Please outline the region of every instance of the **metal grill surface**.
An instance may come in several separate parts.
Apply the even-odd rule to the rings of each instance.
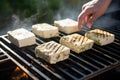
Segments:
[[[43,60],[39,58],[36,58],[34,52],[35,47],[38,46],[38,45],[52,40],[58,42],[59,44],[59,38],[63,36],[68,34],[61,33],[60,31],[60,36],[58,37],[48,39],[44,39],[40,37],[36,36],[36,44],[28,47],[20,48],[11,43],[7,38],[7,35],[0,36],[0,46],[2,53],[4,53],[3,57],[5,55],[6,55],[17,65],[33,79],[36,80],[45,80],[43,79],[52,80],[76,80],[89,79],[100,74],[109,70],[119,65],[120,63],[120,34],[120,30],[112,29],[113,30],[108,30],[109,32],[112,31],[116,36],[116,38],[114,42],[105,46],[102,46],[94,45],[93,48],[80,54],[76,54],[75,52],[71,51],[70,56],[67,60],[62,61],[55,64],[50,64]],[[80,31],[82,32],[77,32],[80,34],[84,34],[85,31]],[[0,57],[1,59],[1,54]]]

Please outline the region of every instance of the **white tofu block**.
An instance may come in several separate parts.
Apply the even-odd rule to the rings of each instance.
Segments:
[[[61,37],[60,42],[61,44],[67,46],[68,47],[73,51],[77,53],[80,53],[92,48],[92,47],[94,43],[94,41],[89,39],[86,37],[79,34],[75,34],[77,33],[73,34]]]
[[[49,38],[58,36],[59,34],[58,28],[49,24],[45,23],[40,23],[42,24],[36,24],[32,26],[32,32],[36,35],[37,35],[43,38]]]
[[[78,22],[74,20],[68,18],[66,19],[55,21],[54,20],[54,25],[59,28],[60,31],[65,33],[68,34],[73,33],[78,31]]]
[[[23,47],[32,45],[36,43],[35,35],[31,32],[23,28],[19,28],[21,29],[17,29],[12,31],[8,31],[7,35],[8,33],[8,39],[14,44],[19,47]]]
[[[62,61],[68,58],[69,58],[70,50],[67,46],[66,48],[65,46],[60,44],[53,41],[49,41],[51,42],[44,43],[40,45],[35,48],[35,56],[43,59],[51,64],[54,64],[60,61]]]
[[[90,31],[86,33],[85,32],[85,36],[89,38],[90,39],[94,40],[94,41],[96,44],[101,46],[109,44],[113,42],[114,42],[115,36],[115,35],[106,31],[104,31],[99,29],[95,29]]]

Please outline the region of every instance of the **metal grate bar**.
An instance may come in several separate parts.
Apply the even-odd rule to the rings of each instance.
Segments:
[[[87,61],[91,61],[90,62],[97,65],[97,67],[102,68],[106,67],[106,65],[96,60],[92,57],[89,56],[89,52],[87,55],[83,55],[82,54],[83,58],[87,59]]]
[[[26,49],[25,52],[22,52],[26,54],[25,55],[35,62],[36,64],[37,62],[38,66],[40,66],[45,69],[46,69],[47,72],[51,72],[49,74],[51,73],[52,75],[50,76],[56,76],[58,78],[63,80],[65,78],[63,78],[59,75],[56,73],[55,73],[47,67],[41,62],[39,60],[35,59],[35,55],[33,58],[33,55],[29,55],[31,54],[29,53],[34,54],[33,50],[31,49]],[[26,51],[27,53],[25,53]]]
[[[8,56],[4,54],[1,48],[0,49],[0,63],[3,63],[9,60],[11,60],[7,57]]]
[[[7,50],[11,52],[8,53],[11,53],[11,57],[15,56],[16,57],[18,58],[14,58],[18,61],[19,61],[19,59],[21,63],[25,63],[23,64],[27,66],[30,68],[38,74],[45,79],[49,80],[51,78],[47,78],[49,77],[47,76],[41,72],[35,67],[31,64],[29,63],[15,52],[13,51],[3,43],[0,44],[6,49],[7,52]],[[33,73],[29,72],[29,73],[27,72],[29,75],[30,76],[34,79],[35,77],[32,76],[34,75],[30,75]],[[10,45],[6,43],[8,42],[4,42],[8,45]],[[17,62],[17,64],[18,63],[20,62]],[[25,70],[24,68],[23,70]]]
[[[75,71],[76,73],[76,70],[78,74],[79,73],[79,78],[81,74],[82,77],[83,75],[82,76],[83,73],[77,71],[76,69],[73,69],[69,71]],[[33,54],[33,50],[30,49],[32,52]],[[27,51],[29,51],[28,49]],[[63,65],[64,65],[64,64],[63,63]],[[67,65],[66,64],[66,66],[67,66]],[[80,66],[79,65],[79,67],[80,67]]]
[[[65,70],[64,66],[56,64],[56,66],[60,72],[61,72],[66,75],[72,80],[75,80],[78,79],[74,76],[72,76],[74,75],[70,73]]]
[[[32,76],[30,77],[36,80],[37,80],[39,79],[32,74],[31,73],[31,72],[26,69],[24,68],[26,67],[24,67],[13,58],[9,56],[6,52],[2,50],[4,54],[5,54],[10,57],[11,60],[17,65],[25,72],[28,74],[30,75],[28,76]],[[1,45],[4,46],[4,44],[2,43],[0,43],[0,47]],[[4,47],[3,48],[4,50]],[[7,51],[7,50],[6,49],[6,51]]]
[[[101,62],[105,65],[109,66],[111,63],[109,61],[105,61],[107,60],[99,56],[94,54],[94,52],[91,54],[90,54],[93,58],[94,56],[94,60],[95,59],[100,62]]]
[[[70,61],[68,62],[72,64],[70,65],[74,65],[74,67],[78,67],[77,71],[78,70],[80,70],[81,74],[89,74],[93,72],[84,66],[80,64],[75,62],[75,61],[70,58],[68,60]]]
[[[77,78],[81,78],[83,75],[77,71],[74,67],[70,66],[68,63],[60,62],[60,66],[61,64],[63,69],[64,68],[65,71],[70,73],[72,75],[76,77]],[[74,73],[74,74],[73,75],[73,73]]]
[[[106,54],[99,51],[95,49],[92,49],[98,52],[97,54],[93,53],[96,55],[100,56],[106,60],[110,62],[108,63],[113,63],[117,61],[116,59]]]
[[[109,49],[107,50],[97,46],[95,46],[96,49],[104,53],[105,55],[105,53],[110,56],[112,56],[112,58],[114,58],[118,60],[119,58],[120,60],[120,56],[116,53],[118,53],[118,51],[113,49],[114,48],[107,47],[109,48],[105,47],[105,48]]]
[[[24,58],[30,63],[32,63],[30,61],[34,61],[32,59],[28,59],[28,55],[25,55],[30,53],[27,53],[22,50],[21,50],[18,47],[14,45],[14,46],[12,46],[11,48],[16,51],[17,54],[18,52],[19,56],[23,57]],[[57,79],[63,79],[64,80],[64,78],[62,78],[60,75],[58,75],[52,72],[53,75],[51,75],[51,73],[49,73],[49,72],[51,72],[50,70],[49,71],[47,67],[45,68],[45,66],[44,67],[45,69],[47,69],[48,71],[44,71],[44,74],[47,72],[49,73],[49,75],[51,75],[51,76],[49,76],[49,80],[51,76],[54,76],[53,78],[55,78],[56,75]],[[39,71],[43,68],[43,65],[42,68],[40,68],[41,67],[41,65],[38,65],[39,67],[36,68],[40,70],[37,70],[33,67],[34,70],[36,70],[36,72],[40,73],[40,72],[38,72]],[[31,66],[30,66],[32,68],[32,66],[37,64],[31,64]],[[41,76],[41,74],[38,75]],[[35,57],[34,58],[35,59]],[[32,53],[33,53],[33,52]],[[22,54],[21,54],[22,53]],[[23,55],[24,54],[24,55]],[[44,70],[44,69],[43,69]],[[43,73],[42,73],[43,74]],[[46,78],[47,78],[47,77]]]
[[[34,52],[35,47],[38,46],[38,45],[52,40],[58,42],[59,44],[59,40],[62,36],[67,35],[67,34],[60,32],[60,36],[54,38],[44,39],[40,37],[36,36],[36,44],[28,47],[20,48],[12,44],[7,38],[7,36],[1,36],[0,39],[0,46],[10,58],[14,63],[15,63],[24,71],[31,77],[34,79],[38,79],[57,80],[78,80],[91,78],[93,75],[97,75],[104,71],[108,70],[116,65],[120,64],[119,63],[120,57],[119,51],[120,47],[120,42],[119,38],[114,41],[113,43],[103,47],[97,46],[99,45],[94,45],[93,48],[80,54],[74,53],[76,52],[71,51],[70,56],[67,60],[62,61],[55,64],[54,65],[50,64],[44,60],[39,58],[36,58]],[[87,30],[86,28],[79,32],[76,32],[83,35]],[[0,57],[4,57],[3,55],[1,56],[0,54]],[[117,38],[119,36],[118,34]]]
[[[99,68],[92,64],[88,62],[87,61],[80,58],[72,54],[69,55],[71,55],[71,59],[73,59],[77,62],[85,66],[87,66],[87,69],[88,67],[91,71],[95,71],[99,69]]]

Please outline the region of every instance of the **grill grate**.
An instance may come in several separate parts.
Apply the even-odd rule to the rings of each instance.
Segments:
[[[32,46],[21,48],[19,48],[13,44],[7,39],[7,35],[1,36],[0,39],[0,46],[3,51],[4,51],[3,53],[5,54],[24,71],[33,79],[37,80],[40,79],[45,80],[43,79],[52,80],[50,79],[55,80],[68,80],[75,79],[79,80],[84,79],[89,79],[104,72],[113,68],[119,65],[120,64],[119,60],[120,60],[119,48],[120,50],[120,42],[119,38],[116,38],[116,39],[113,43],[106,46],[101,47],[96,45],[94,45],[92,49],[81,53],[82,54],[76,54],[75,52],[71,51],[70,56],[68,59],[57,63],[53,65],[48,63],[45,61],[39,58],[36,58],[34,52],[35,47],[40,44],[53,40],[57,42],[59,42],[60,37],[67,34],[65,34],[60,32],[60,36],[55,38],[45,39],[41,38],[37,36],[36,37],[36,44]],[[83,34],[84,32],[85,31],[81,31],[80,34]]]
[[[1,48],[0,49],[0,64],[1,64],[9,60],[10,60],[3,52]]]

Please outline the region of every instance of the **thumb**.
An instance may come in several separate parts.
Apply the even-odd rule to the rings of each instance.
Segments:
[[[89,19],[87,23],[85,24],[89,27],[87,28],[91,28],[95,21],[97,20],[98,16],[96,15],[92,15]]]

